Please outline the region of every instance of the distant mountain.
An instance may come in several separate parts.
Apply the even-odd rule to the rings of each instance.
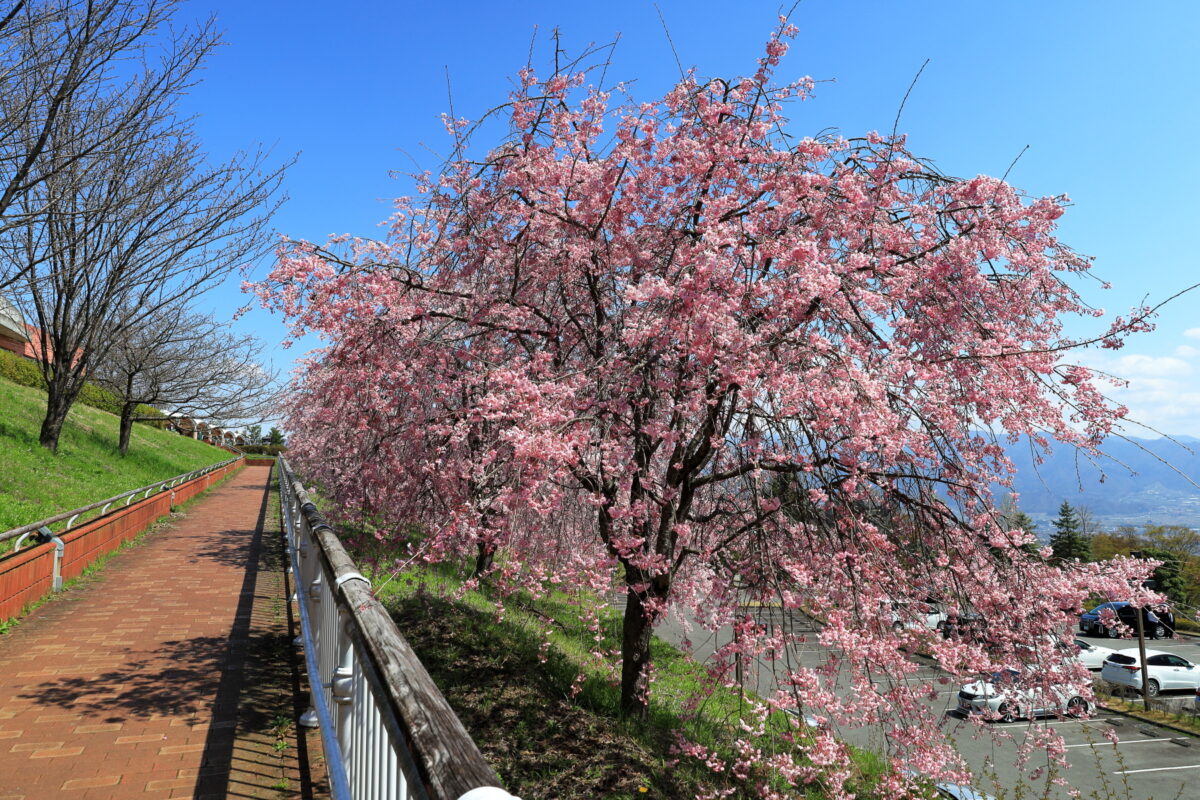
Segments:
[[[1036,519],[1056,516],[1063,499],[1075,506],[1085,506],[1106,525],[1155,523],[1200,526],[1200,464],[1200,437],[1176,436],[1169,439],[1111,439],[1104,445],[1105,457],[1092,459],[1074,449],[1059,445],[1043,464],[1037,465],[1028,443],[1008,448],[1008,452],[1018,470],[1015,486],[1020,495],[1020,507]]]

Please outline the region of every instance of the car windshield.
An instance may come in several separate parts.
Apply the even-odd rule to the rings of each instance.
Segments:
[[[1020,674],[1018,671],[1009,669],[992,673],[991,682],[997,685],[1005,685],[1012,686],[1020,683]]]

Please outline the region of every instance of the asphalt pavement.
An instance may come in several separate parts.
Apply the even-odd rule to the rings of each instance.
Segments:
[[[941,714],[944,728],[977,776],[976,787],[999,797],[1019,797],[1061,800],[1077,797],[1111,800],[1189,800],[1200,795],[1200,738],[1100,708],[1087,720],[1049,718],[979,725],[957,712],[958,685],[952,682],[940,690],[933,705]],[[1066,786],[1051,784],[1044,775],[1032,780],[1028,774],[1037,764],[1019,770],[1013,765],[1022,746],[1037,739],[1049,726],[1064,738],[1069,769],[1064,775]],[[794,646],[786,656],[810,667],[823,662],[828,652],[816,641],[820,625],[802,614],[771,608],[746,608],[761,621],[811,635],[804,644]],[[688,641],[694,657],[703,661],[733,636],[729,629],[712,633],[698,629],[686,634],[679,622],[668,620],[655,629],[658,636],[678,645]],[[1200,665],[1200,638],[1183,637],[1147,642],[1147,648],[1172,652]],[[776,690],[771,663],[760,663],[745,668],[745,688],[765,695]],[[868,728],[839,730],[840,737],[854,745],[879,752],[886,751],[882,731]],[[1158,701],[1163,705],[1194,711],[1194,692],[1164,692]],[[911,681],[934,681],[945,675],[928,659],[916,657],[919,666]],[[1077,632],[1079,638],[1114,650],[1137,646],[1136,640],[1083,636]]]

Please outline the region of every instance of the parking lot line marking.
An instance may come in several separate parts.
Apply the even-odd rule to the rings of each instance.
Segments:
[[[1102,746],[1110,744],[1114,744],[1119,745],[1133,743],[1170,741],[1174,737],[1164,737],[1162,738],[1119,740],[1116,742],[1111,742],[1107,740],[1093,743],[1088,743],[1064,745],[1064,748],[1076,748],[1083,747]]]
[[[1190,765],[1167,767],[1115,771],[1113,774],[1125,774],[1123,775],[1160,771],[1166,771],[1192,769],[1200,769],[1200,764],[1195,765]]]

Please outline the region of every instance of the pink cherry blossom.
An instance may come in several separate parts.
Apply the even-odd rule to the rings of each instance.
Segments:
[[[296,336],[314,331],[328,343],[297,369],[287,424],[294,461],[345,519],[368,518],[426,560],[467,559],[497,593],[564,591],[591,608],[596,661],[608,659],[628,713],[639,713],[653,690],[649,642],[654,624],[673,614],[685,627],[738,632],[712,659],[714,685],[732,682],[734,660],[772,673],[776,691],[749,703],[741,735],[718,752],[681,739],[676,754],[759,786],[761,797],[781,797],[769,782],[820,783],[831,797],[849,797],[850,756],[837,731],[865,724],[883,729],[896,767],[969,781],[928,700],[941,684],[918,680],[907,650],[933,654],[952,681],[1021,666],[1040,688],[1086,676],[1042,636],[1061,637],[1091,595],[1142,600],[1143,561],[1050,565],[1023,532],[1005,529],[991,491],[1010,484],[1013,470],[1001,444],[1026,436],[1037,446],[1096,448],[1125,410],[1108,403],[1090,370],[1061,362],[1077,343],[1063,337],[1062,320],[1091,312],[1070,284],[1090,264],[1054,236],[1066,197],[1030,198],[995,177],[949,178],[909,151],[905,139],[872,133],[861,139],[788,137],[787,104],[810,96],[813,81],[774,82],[792,30],[783,23],[750,78],[701,82],[691,73],[660,100],[618,106],[583,75],[522,73],[508,105],[511,133],[481,158],[458,157],[436,174],[419,175],[418,197],[397,200],[387,240],[283,244],[272,276],[255,288],[263,302],[287,315]],[[805,637],[746,616],[748,602],[814,615],[829,656],[816,666],[783,657]],[[988,644],[892,622],[936,594],[954,615],[980,614],[988,621]],[[821,726],[764,748],[767,715],[782,708],[815,715]],[[608,603],[617,584],[623,595],[621,653],[604,651],[594,603]],[[1113,347],[1147,318],[1137,313],[1096,340]],[[458,153],[470,152],[466,123],[446,120]],[[1042,751],[1061,762],[1061,743],[1047,737]]]

